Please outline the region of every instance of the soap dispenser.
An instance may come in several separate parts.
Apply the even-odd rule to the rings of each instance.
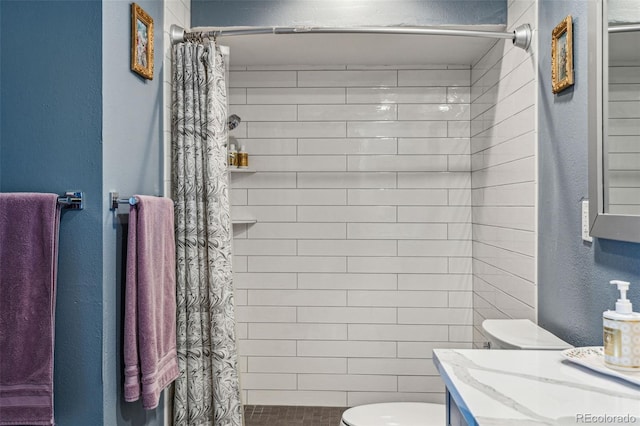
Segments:
[[[609,283],[617,286],[620,293],[620,297],[616,302],[614,311],[608,310],[603,313],[603,331],[604,353],[604,361],[607,366],[614,369],[629,371],[640,371],[640,313],[636,313],[632,311],[632,305],[626,296],[630,283],[625,281],[613,280]]]

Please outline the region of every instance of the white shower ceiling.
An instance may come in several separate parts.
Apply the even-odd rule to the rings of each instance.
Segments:
[[[383,65],[462,64],[470,65],[476,61],[498,40],[487,38],[450,36],[379,34],[303,34],[264,34],[220,37],[220,44],[229,46],[231,50],[231,66],[266,65]],[[458,26],[445,28],[466,29],[485,31],[505,31],[503,26]],[[192,31],[214,30],[218,28],[197,28]]]

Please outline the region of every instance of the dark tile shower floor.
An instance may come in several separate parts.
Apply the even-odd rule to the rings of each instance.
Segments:
[[[266,406],[244,405],[245,421],[245,426],[339,426],[342,414],[347,408],[343,407],[281,406]]]

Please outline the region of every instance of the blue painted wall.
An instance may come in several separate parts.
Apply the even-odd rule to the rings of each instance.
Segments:
[[[126,232],[126,215],[119,218],[108,209],[107,191],[115,189],[124,194],[160,194],[162,156],[163,2],[150,0],[137,3],[155,19],[155,78],[149,82],[130,71],[130,3],[117,1],[20,1],[0,0],[0,142],[0,191],[34,191],[62,193],[70,189],[85,190],[87,201],[84,211],[64,213],[61,222],[56,319],[55,371],[55,417],[58,425],[159,425],[163,423],[162,406],[154,411],[144,411],[139,403],[127,403],[122,400],[121,301],[123,259],[122,242]]]
[[[65,212],[61,218],[56,318],[55,371],[55,411],[57,423],[61,425],[101,425],[103,419],[101,366],[102,356],[102,150],[101,131],[102,109],[101,3],[97,1],[5,1],[1,2],[0,47],[2,58],[0,106],[1,164],[1,191],[30,191],[62,193],[67,190],[78,189],[87,192],[85,211]]]
[[[506,24],[507,0],[404,0],[400,1],[386,0],[308,0],[302,1],[280,0],[192,0],[191,15],[191,26],[282,26],[305,25],[346,27],[351,26],[432,25],[458,25],[471,24],[502,25]]]
[[[135,1],[154,19],[154,76],[152,80],[146,80],[130,70],[130,2],[116,1],[102,1],[103,16],[102,23],[103,42],[102,47],[103,91],[103,197],[111,190],[118,190],[123,197],[138,194],[161,195],[162,170],[163,64],[163,2],[155,0]],[[127,215],[115,215],[105,207],[103,215],[104,250],[103,254],[104,270],[103,280],[104,284],[104,405],[105,425],[163,425],[162,402],[158,409],[149,411],[143,409],[140,402],[126,403],[122,397],[122,291],[124,287],[124,255],[122,243],[127,231]],[[120,210],[126,213],[128,206]]]
[[[630,280],[633,286],[629,296],[636,311],[640,308],[640,245],[595,238],[593,245],[581,241],[581,200],[588,197],[588,177],[587,86],[587,32],[595,30],[587,25],[587,1],[541,0],[539,4],[539,176],[539,255],[538,282],[539,324],[576,346],[602,345],[602,311],[613,308],[618,295],[617,289],[607,283],[612,279]],[[551,94],[550,57],[551,33],[554,27],[569,14],[573,15],[574,29],[574,55],[575,85],[557,95]]]

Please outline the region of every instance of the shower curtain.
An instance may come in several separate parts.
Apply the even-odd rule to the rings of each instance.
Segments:
[[[174,397],[174,426],[191,425],[242,426],[242,409],[238,379],[231,263],[231,227],[226,166],[227,110],[223,56],[214,41],[181,43],[173,47],[172,112],[172,160],[173,176],[172,187],[175,210],[177,265],[177,348],[181,375],[176,381]]]

